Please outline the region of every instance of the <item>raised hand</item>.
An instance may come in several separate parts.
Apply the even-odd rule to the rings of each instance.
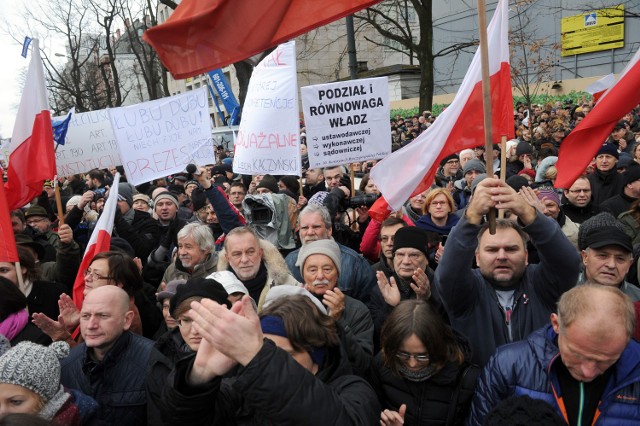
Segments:
[[[417,268],[412,277],[412,283],[409,285],[416,294],[418,298],[429,299],[431,295],[430,284],[429,279],[424,270]]]
[[[200,302],[195,302],[191,304],[194,323],[197,332],[223,354],[244,366],[248,364],[260,350],[263,344],[263,337],[258,316],[253,307],[250,297],[245,295],[242,300],[235,303],[231,310],[222,305],[208,299],[204,299]]]
[[[345,305],[345,296],[343,292],[337,287],[332,290],[327,290],[323,296],[323,304],[327,306],[328,310],[328,315],[335,319],[336,321],[340,319],[344,311]]]
[[[392,410],[387,409],[381,412],[381,420],[380,422],[381,426],[398,426],[404,424],[404,419],[406,411],[406,404],[402,404],[397,412]]]
[[[378,286],[386,303],[391,306],[395,306],[399,304],[401,300],[401,296],[394,277],[388,280],[383,272],[379,271],[375,273],[376,275]]]
[[[52,341],[66,341],[70,336],[70,334],[66,327],[66,325],[63,317],[59,316],[57,321],[53,320],[42,313],[34,313],[32,316],[32,322],[42,331],[52,339]]]

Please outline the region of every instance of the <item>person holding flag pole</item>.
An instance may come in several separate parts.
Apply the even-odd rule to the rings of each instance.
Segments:
[[[575,249],[561,231],[557,223],[536,210],[525,199],[502,180],[489,177],[477,184],[470,202],[457,225],[448,236],[446,247],[436,270],[433,286],[440,297],[453,327],[469,338],[473,349],[473,362],[481,366],[485,364],[498,346],[525,338],[528,334],[545,325],[560,295],[571,288],[578,276],[580,259]],[[496,60],[508,57],[508,0],[500,0],[488,29],[487,38],[491,47],[490,70],[496,69]],[[496,233],[491,235],[489,222],[483,223],[483,218],[493,209],[504,210],[518,217],[518,222],[506,219],[496,219]],[[540,264],[530,266],[527,261],[527,233],[531,238],[540,258]],[[510,85],[509,65],[499,69],[508,71],[502,75],[491,77],[491,86],[499,89],[506,79]],[[478,51],[460,91],[464,93],[470,76],[479,77]],[[492,130],[496,130],[495,119],[500,110],[495,105]],[[476,90],[475,106],[480,104],[480,92]],[[444,151],[458,140],[447,140]],[[497,136],[495,132],[485,132],[485,136]],[[474,259],[479,268],[471,269]],[[437,125],[442,116],[425,133]],[[490,145],[491,138],[485,140]]]
[[[0,262],[5,262],[14,263],[19,284],[20,289],[25,296],[26,294],[25,286],[15,240],[15,237],[10,217],[10,213],[4,191],[4,185],[0,185],[0,234],[3,238],[0,238]],[[1,168],[0,170],[0,174],[4,174]]]

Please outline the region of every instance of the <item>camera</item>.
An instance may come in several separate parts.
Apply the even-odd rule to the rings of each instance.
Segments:
[[[378,198],[378,195],[374,194],[364,194],[360,195],[357,195],[349,199],[349,208],[357,208],[363,206],[370,208],[375,202]]]
[[[94,195],[94,201],[96,201],[101,198],[103,198],[105,197],[106,189],[104,188],[99,188],[93,191]]]

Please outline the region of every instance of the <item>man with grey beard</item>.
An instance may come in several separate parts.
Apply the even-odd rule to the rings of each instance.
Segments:
[[[304,280],[305,288],[321,301],[327,308],[328,315],[335,319],[344,331],[345,346],[349,361],[356,374],[363,376],[367,373],[373,357],[373,323],[368,308],[360,301],[346,295],[337,287],[338,279],[341,271],[340,248],[334,240],[322,239],[308,242],[301,247],[296,264],[299,268]]]

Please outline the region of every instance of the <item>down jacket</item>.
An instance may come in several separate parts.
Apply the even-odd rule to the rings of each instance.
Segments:
[[[484,369],[479,379],[472,405],[469,421],[469,425],[482,425],[488,413],[501,401],[512,396],[528,395],[532,398],[543,400],[552,406],[558,414],[567,419],[561,408],[562,396],[554,366],[561,361],[558,348],[555,342],[557,335],[550,324],[533,333],[525,340],[499,348]],[[637,424],[640,417],[640,344],[632,339],[623,352],[619,360],[610,368],[614,369],[600,401],[595,417],[594,425],[601,426],[610,425]]]

